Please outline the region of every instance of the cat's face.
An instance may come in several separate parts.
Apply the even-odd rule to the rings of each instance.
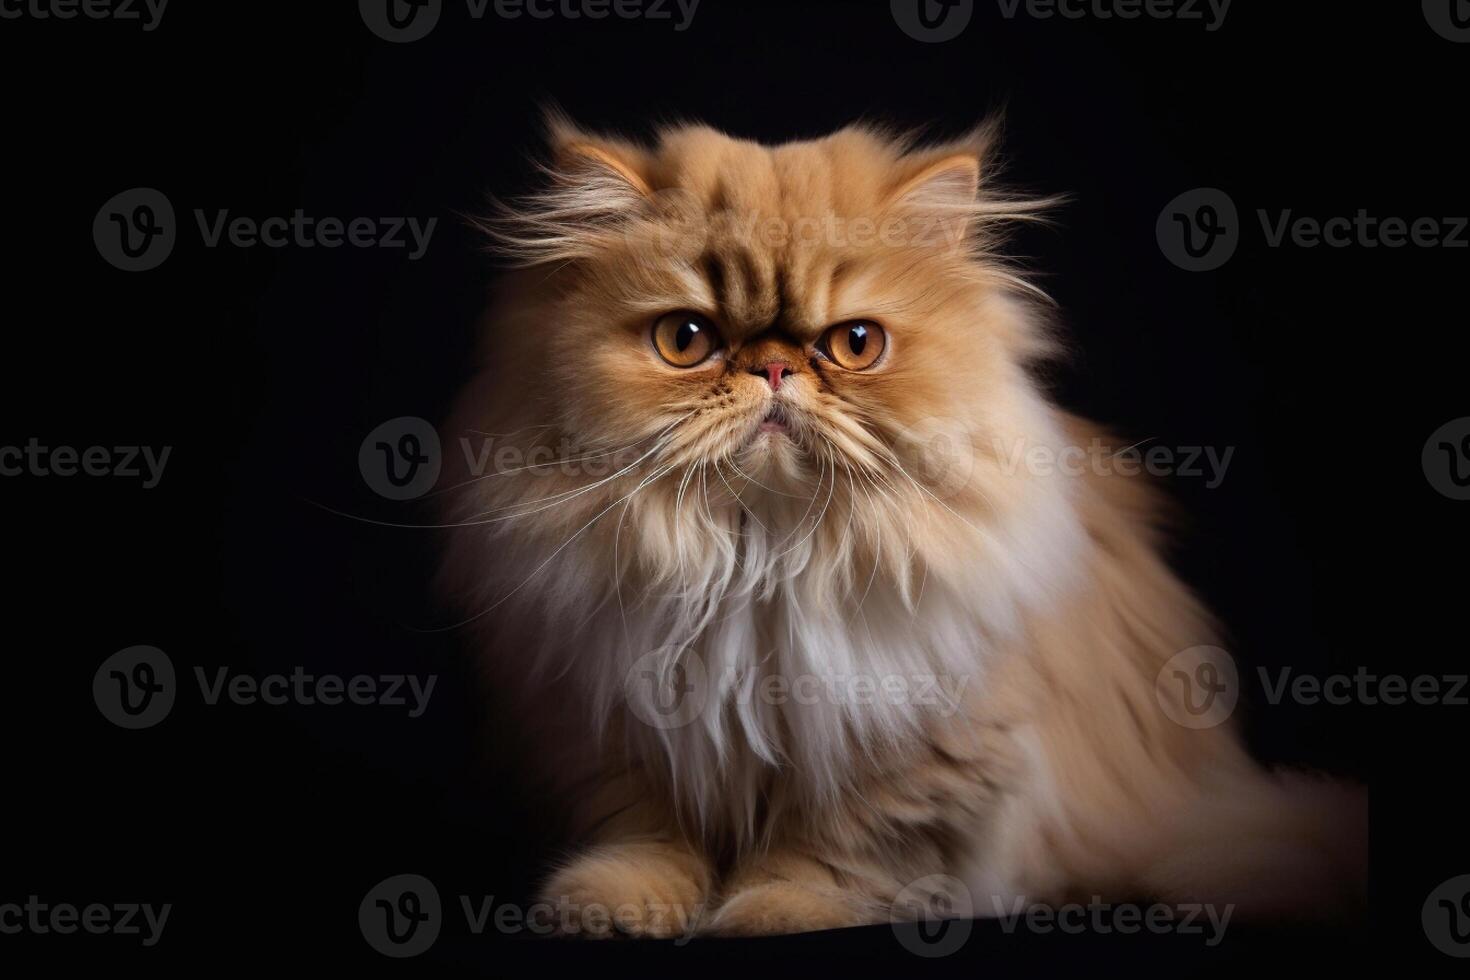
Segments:
[[[978,516],[1020,492],[1001,479],[989,448],[1029,436],[1037,402],[1022,365],[1044,344],[1012,276],[982,253],[993,219],[1016,210],[981,190],[982,138],[914,152],[867,130],[847,129],[825,139],[770,148],[732,139],[704,127],[666,132],[655,150],[558,130],[553,189],[514,212],[498,227],[502,242],[532,266],[500,348],[513,367],[499,374],[513,404],[540,404],[581,451],[625,450],[624,460],[646,455],[634,476],[679,487],[670,505],[750,513],[790,524],[830,511],[834,524],[883,522],[867,534],[873,545],[883,532],[906,539],[896,550],[912,554],[933,510]]]

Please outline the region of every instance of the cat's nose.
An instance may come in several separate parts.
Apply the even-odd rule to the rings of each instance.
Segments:
[[[791,375],[793,371],[787,362],[779,360],[773,360],[762,365],[750,367],[748,371],[753,375],[766,377],[773,391],[779,391],[782,379]]]

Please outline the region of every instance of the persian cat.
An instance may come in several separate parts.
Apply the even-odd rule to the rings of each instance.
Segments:
[[[994,188],[993,124],[939,146],[860,125],[814,140],[766,146],[691,124],[664,129],[651,144],[594,135],[553,116],[542,190],[501,207],[483,223],[514,268],[494,290],[478,373],[457,402],[451,433],[486,448],[462,454],[444,522],[450,527],[443,577],[576,845],[543,885],[563,931],[639,935],[782,933],[888,921],[941,896],[973,916],[1079,899],[1229,903],[1257,916],[1338,916],[1364,903],[1365,799],[1360,791],[1317,776],[1266,771],[1248,757],[1229,719],[1198,717],[1224,676],[1212,619],[1160,558],[1160,501],[1142,478],[1095,466],[1048,465],[1103,434],[1047,401],[1034,369],[1058,351],[1043,297],[997,251],[1004,228],[1046,206]]]

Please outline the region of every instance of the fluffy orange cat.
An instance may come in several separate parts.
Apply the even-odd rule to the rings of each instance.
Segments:
[[[992,126],[947,145],[923,145],[864,126],[777,147],[731,138],[702,125],[667,128],[651,146],[589,134],[555,118],[545,189],[486,222],[501,250],[520,266],[495,292],[480,372],[459,402],[452,433],[495,440],[493,469],[457,475],[445,580],[472,624],[578,846],[543,887],[567,931],[640,935],[777,933],[887,921],[913,887],[965,890],[974,915],[1089,897],[1227,903],[1262,916],[1343,914],[1364,902],[1362,793],[1321,778],[1268,772],[1248,758],[1231,723],[1190,724],[1189,689],[1169,679],[1170,658],[1217,642],[1211,619],[1160,558],[1156,498],[1140,478],[1095,467],[1036,466],[1102,434],[1049,402],[1029,371],[1055,351],[1035,292],[995,254],[1000,229],[1039,210],[991,187]]]

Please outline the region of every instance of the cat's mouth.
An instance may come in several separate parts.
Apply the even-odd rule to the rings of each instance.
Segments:
[[[773,404],[762,419],[757,431],[762,434],[777,434],[789,437],[791,433],[790,419],[778,404]]]

